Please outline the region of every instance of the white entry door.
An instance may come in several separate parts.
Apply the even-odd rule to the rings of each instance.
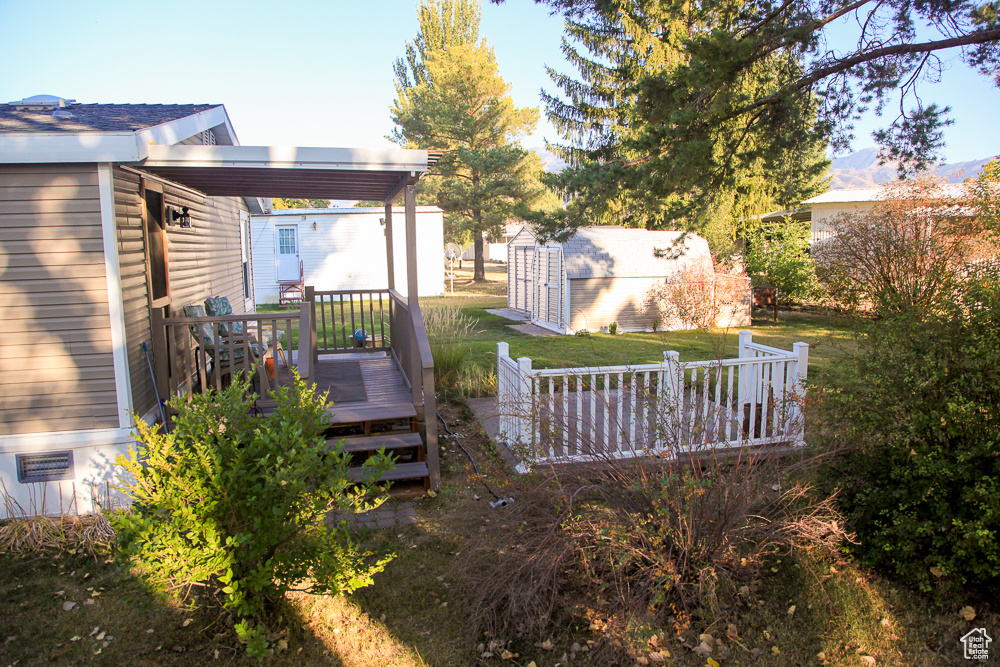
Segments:
[[[300,264],[297,226],[280,226],[276,228],[277,235],[276,276],[277,282],[296,281],[300,278]]]

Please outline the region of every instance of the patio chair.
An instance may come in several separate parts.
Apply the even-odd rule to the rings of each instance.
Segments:
[[[299,266],[299,276],[297,280],[278,281],[279,291],[279,307],[298,303],[304,300],[304,263],[300,259]]]
[[[243,334],[243,323],[219,323],[217,335],[213,323],[189,324],[190,331],[196,342],[196,360],[201,358],[198,353],[199,349],[204,351],[207,358],[205,372],[207,377],[213,377],[211,364],[218,366],[220,377],[231,376],[234,363],[239,364],[243,361],[245,354],[245,347],[249,347],[252,363],[261,357],[261,347],[259,342],[251,336],[248,341]],[[183,308],[185,317],[207,317],[206,308],[201,305],[190,305]]]
[[[233,335],[248,335],[255,350],[260,347],[258,343],[263,343],[263,348],[266,353],[272,342],[273,334],[269,331],[258,332],[253,328],[249,331],[244,331],[244,324],[240,322],[218,324],[223,336],[229,336],[231,329]],[[218,296],[205,299],[204,309],[208,316],[226,316],[234,314],[227,296]],[[274,345],[274,351],[279,355],[283,363],[287,364],[282,346],[280,342],[283,337],[283,332],[279,331],[277,335],[278,339]]]

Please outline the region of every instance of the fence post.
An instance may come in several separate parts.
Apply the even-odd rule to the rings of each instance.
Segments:
[[[537,416],[533,414],[532,405],[532,387],[531,383],[532,373],[532,359],[525,357],[517,358],[519,381],[517,407],[515,411],[519,424],[518,442],[523,445],[532,443],[534,430],[532,426],[533,421]]]
[[[807,379],[808,371],[809,344],[801,342],[792,344],[793,354],[799,358],[795,364],[795,373],[793,390],[795,405],[795,412],[794,417],[800,425],[798,436],[798,444],[805,445],[805,424],[802,409],[802,405],[805,398],[805,383]]]
[[[306,285],[304,291],[304,301],[308,302],[311,312],[310,313],[312,324],[308,339],[311,352],[311,362],[314,364],[318,362],[318,342],[315,297],[315,286]],[[300,339],[303,334],[300,328]]]
[[[738,392],[737,401],[738,409],[742,415],[743,408],[746,404],[751,403],[755,393],[754,378],[754,369],[752,364],[738,364]],[[741,330],[739,333],[738,348],[738,357],[741,359],[753,357],[752,351],[746,348],[752,341],[752,332],[747,330]]]
[[[507,444],[510,440],[509,425],[511,417],[510,412],[510,398],[507,394],[507,388],[504,382],[505,367],[502,359],[509,358],[509,344],[505,342],[497,342],[497,396],[498,430],[500,441]]]
[[[664,358],[665,368],[662,372],[666,374],[666,381],[662,383],[663,391],[660,401],[663,406],[662,413],[666,418],[669,414],[669,419],[665,419],[663,424],[659,425],[655,434],[655,445],[657,449],[663,449],[669,446],[669,434],[676,432],[679,445],[682,432],[683,408],[683,387],[679,355],[678,351],[664,351]]]

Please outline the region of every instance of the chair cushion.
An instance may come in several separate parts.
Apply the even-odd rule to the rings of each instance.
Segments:
[[[205,310],[209,316],[225,316],[232,315],[233,311],[230,303],[227,297],[224,296],[208,297],[204,302]],[[220,323],[220,329],[224,335],[229,335],[230,324],[235,335],[244,333],[244,328],[243,323],[236,322],[234,323]]]
[[[204,323],[200,325],[194,324],[189,326],[192,335],[201,344],[210,346],[213,345],[214,334],[212,325],[208,323]],[[189,305],[183,307],[184,317],[206,317],[205,307],[199,305]],[[201,330],[201,337],[198,333],[199,327]]]

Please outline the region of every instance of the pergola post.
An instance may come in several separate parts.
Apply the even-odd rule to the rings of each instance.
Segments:
[[[387,273],[388,289],[392,290],[395,289],[394,256],[392,219],[392,199],[387,199],[384,203],[384,231],[386,243]]]
[[[416,206],[415,185],[409,183],[405,188],[405,211],[406,243],[407,296],[409,303],[416,303],[418,298],[417,273],[417,243],[415,210]]]
[[[407,301],[410,312],[418,305],[416,236],[415,203],[415,186],[408,183],[405,187],[404,201],[407,290]],[[410,337],[410,373],[413,405],[423,405],[424,401],[420,384],[422,373],[421,355],[419,350],[417,336]]]

